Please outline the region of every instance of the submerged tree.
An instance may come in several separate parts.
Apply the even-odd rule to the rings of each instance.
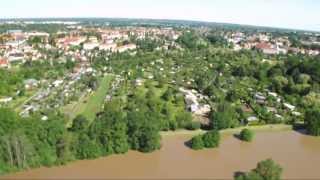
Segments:
[[[252,141],[254,136],[254,132],[252,130],[248,129],[244,128],[246,129],[243,129],[240,133],[240,139],[244,141],[248,141],[248,142]]]
[[[272,159],[268,159],[258,163],[256,168],[252,170],[248,173],[245,173],[235,177],[236,180],[279,180],[281,179],[281,175],[283,170],[280,165],[276,164]]]

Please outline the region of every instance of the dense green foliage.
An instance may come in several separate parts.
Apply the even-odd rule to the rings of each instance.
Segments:
[[[281,178],[282,170],[283,172],[282,168],[271,159],[267,159],[258,163],[256,168],[252,170],[248,173],[243,174],[236,177],[234,178],[237,180],[280,180]]]
[[[190,142],[191,148],[195,150],[199,150],[205,148],[215,148],[219,146],[220,142],[220,135],[218,131],[214,130],[215,131],[211,131],[204,133],[206,134],[196,136],[192,138]]]
[[[254,136],[254,132],[252,130],[248,129],[243,129],[240,133],[240,138],[241,140],[251,142],[253,140]]]
[[[306,121],[305,119],[306,128],[309,134],[316,136],[320,136],[320,109],[316,107],[313,108],[306,111],[306,116],[305,114]]]
[[[27,62],[23,64],[19,67],[16,69],[8,70],[4,69],[0,69],[0,96],[6,96],[14,94],[18,90],[23,90],[23,81],[27,79],[33,79],[40,80],[40,78],[53,79],[63,76],[65,72],[69,69],[70,70],[73,66],[68,65],[68,63],[64,64],[54,62],[54,63],[49,62],[51,61],[34,61],[36,62],[27,61]]]
[[[202,136],[200,135],[193,137],[190,142],[191,144],[191,148],[195,150],[199,150],[204,148],[204,144],[202,138]]]
[[[229,128],[233,128],[238,126],[239,122],[236,116],[237,116],[236,112],[234,108],[231,104],[227,103],[220,103],[217,108],[217,111],[212,113],[211,115],[211,119],[212,127],[215,129],[219,130]]]
[[[219,131],[213,130],[215,131],[210,131],[206,133],[202,136],[202,138],[204,145],[205,148],[215,148],[219,146],[220,142],[220,136]]]
[[[59,115],[53,115],[46,121],[40,121],[37,117],[26,119],[21,119],[13,112],[7,109],[0,109],[1,118],[0,119],[1,123],[0,128],[0,134],[1,138],[0,145],[1,152],[0,157],[0,174],[10,170],[34,167],[42,165],[50,166],[56,164],[60,164],[73,158],[69,154],[69,150],[67,146],[68,136],[64,124],[64,119]]]
[[[191,122],[186,128],[186,129],[191,130],[197,130],[201,128],[201,123],[199,122]]]

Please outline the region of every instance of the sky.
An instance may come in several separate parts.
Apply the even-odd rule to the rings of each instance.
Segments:
[[[203,21],[242,24],[264,26],[287,28],[309,30],[320,31],[320,0],[1,0],[0,7],[0,18],[30,18],[53,17],[90,17],[135,18],[168,19],[198,20]]]

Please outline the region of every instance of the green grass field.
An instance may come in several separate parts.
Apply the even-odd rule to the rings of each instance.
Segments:
[[[99,86],[97,90],[85,96],[80,98],[79,101],[69,104],[63,108],[62,109],[63,112],[71,119],[75,118],[76,116],[81,114],[85,116],[88,120],[93,121],[96,115],[101,109],[105,99],[105,97],[109,89],[111,82],[112,78],[113,77],[108,75],[100,79],[99,84]]]

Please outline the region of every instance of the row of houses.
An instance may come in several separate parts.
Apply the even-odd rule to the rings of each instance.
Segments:
[[[287,54],[288,52],[305,54],[313,56],[319,55],[320,51],[319,50],[307,49],[291,47],[291,43],[288,37],[287,36],[277,37],[272,37],[272,35],[267,33],[261,33],[250,35],[245,35],[244,33],[240,32],[236,32],[229,34],[225,35],[225,37],[228,41],[234,45],[234,50],[239,51],[237,50],[246,49],[257,49],[261,51],[265,54],[273,55],[278,54]],[[308,44],[313,43],[315,43],[310,41]]]

